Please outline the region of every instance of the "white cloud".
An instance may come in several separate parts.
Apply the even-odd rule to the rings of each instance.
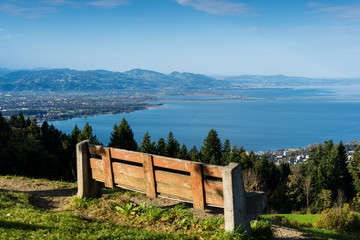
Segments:
[[[117,7],[121,5],[125,5],[129,3],[128,2],[127,0],[98,0],[89,2],[88,1],[88,5],[90,5],[103,8],[113,8]]]
[[[38,18],[43,16],[49,13],[56,12],[56,9],[52,7],[44,6],[27,7],[25,6],[18,6],[14,4],[9,3],[7,4],[0,4],[0,11],[6,12],[12,15],[16,16],[21,15],[30,18]]]
[[[203,11],[210,14],[219,15],[249,15],[249,10],[250,10],[248,5],[244,3],[239,3],[231,2],[227,0],[174,0],[181,5],[185,6],[189,6],[201,11]]]
[[[73,4],[73,2],[65,0],[44,0],[40,2],[50,5],[58,6],[63,5]]]
[[[315,13],[320,13],[328,15],[337,18],[344,19],[352,21],[360,21],[360,4],[348,5],[337,5],[337,6],[318,3],[316,2],[312,2],[308,4],[308,8],[309,7],[316,9],[312,12]]]

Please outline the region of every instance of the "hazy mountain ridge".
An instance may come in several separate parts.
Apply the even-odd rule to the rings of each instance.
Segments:
[[[281,75],[274,75],[270,76],[256,75],[224,76],[212,77],[200,74],[173,72],[169,74],[165,74],[153,71],[140,69],[135,69],[124,72],[115,72],[103,70],[96,70],[82,71],[70,69],[55,69],[25,70],[13,71],[4,68],[0,68],[0,91],[52,91],[56,92],[71,91],[77,91],[142,90],[202,90],[240,88],[263,87],[284,87],[295,86],[318,85],[350,84],[359,83],[359,79],[322,79],[298,77],[292,77]]]

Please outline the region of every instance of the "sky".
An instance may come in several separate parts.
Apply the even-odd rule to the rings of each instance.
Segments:
[[[137,68],[147,69],[164,73],[170,73],[174,71],[222,75],[271,75],[282,74],[292,76],[317,77],[360,77],[360,1],[346,0],[313,1],[293,0],[110,0],[0,0],[0,67],[13,69],[50,68],[68,68],[82,70],[102,69],[121,72]]]

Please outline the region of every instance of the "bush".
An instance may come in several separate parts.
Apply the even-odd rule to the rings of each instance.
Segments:
[[[271,226],[271,224],[267,221],[259,220],[261,221],[256,220],[255,221],[251,223],[251,227],[252,235],[255,239],[274,239],[274,235]]]
[[[320,216],[316,219],[314,223],[314,227],[323,229],[332,230],[338,232],[343,232],[351,233],[360,232],[360,219],[355,213],[351,211],[349,205],[345,204],[343,208],[334,208],[328,209],[323,211]]]

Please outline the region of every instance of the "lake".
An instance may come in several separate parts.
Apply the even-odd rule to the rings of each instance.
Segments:
[[[229,139],[232,145],[244,146],[246,150],[261,151],[305,147],[310,144],[332,139],[337,143],[342,139],[344,143],[360,139],[360,85],[354,86],[340,86],[329,88],[321,88],[269,89],[237,90],[229,90],[221,93],[248,96],[244,99],[232,100],[217,100],[212,96],[165,96],[165,100],[160,102],[164,104],[164,108],[155,108],[129,113],[97,116],[50,122],[60,130],[69,134],[76,123],[81,130],[86,122],[90,123],[95,134],[104,145],[108,144],[111,132],[115,123],[119,124],[124,116],[133,130],[136,140],[140,144],[146,131],[149,131],[152,140],[156,141],[161,137],[166,139],[169,131],[173,132],[175,137],[181,144],[185,143],[189,149],[195,144],[199,149],[209,130],[213,128],[217,131],[222,141]],[[215,99],[208,101],[199,101],[205,99]]]

